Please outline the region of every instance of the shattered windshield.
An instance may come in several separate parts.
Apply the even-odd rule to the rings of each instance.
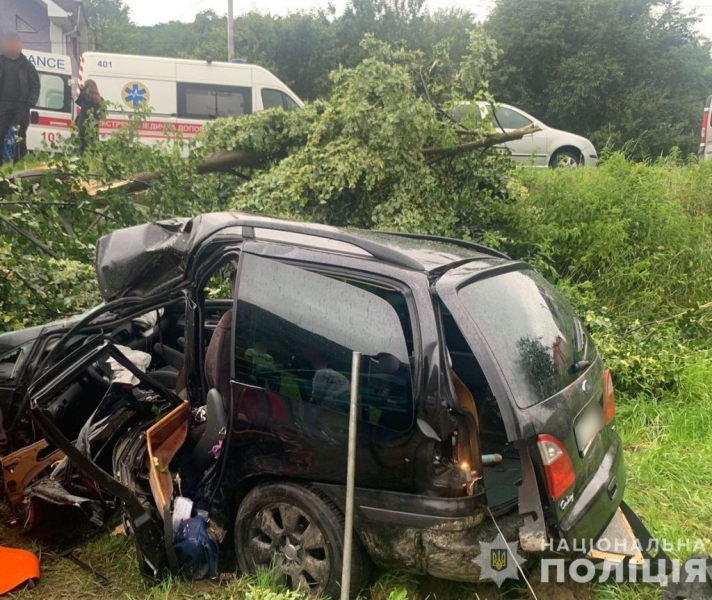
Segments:
[[[466,285],[458,291],[458,296],[484,336],[506,378],[518,405],[523,408],[532,406],[558,393],[572,383],[581,375],[575,365],[584,368],[586,361],[593,361],[596,355],[595,347],[570,305],[557,290],[531,269],[502,274]]]

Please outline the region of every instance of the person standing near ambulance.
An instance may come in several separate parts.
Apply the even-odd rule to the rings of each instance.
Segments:
[[[1,45],[2,53],[0,57],[0,140],[4,141],[11,127],[15,125],[18,129],[17,133],[18,141],[15,159],[20,161],[27,153],[26,135],[30,122],[30,108],[36,105],[40,95],[40,80],[36,69],[22,53],[22,41],[19,35],[13,32],[7,34],[3,37]]]
[[[102,116],[102,109],[103,99],[99,92],[98,87],[95,81],[90,79],[85,82],[76,101],[77,106],[82,109],[75,121],[80,137],[80,154],[84,154],[88,144],[97,140],[99,136],[99,123]]]

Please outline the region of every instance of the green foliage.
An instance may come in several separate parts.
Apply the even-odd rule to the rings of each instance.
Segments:
[[[133,24],[131,20],[128,6],[121,0],[85,0],[82,9],[86,17],[92,37],[93,47],[98,51],[121,51],[129,53],[130,45],[127,41],[127,34],[130,34]]]
[[[55,259],[31,252],[22,253],[14,252],[10,245],[0,238],[0,331],[24,328],[32,324],[49,322],[62,316],[86,309],[98,302],[98,292],[96,288],[94,270],[91,265],[70,259]]]
[[[37,186],[19,182],[0,205],[0,215],[9,225],[0,238],[8,258],[4,263],[7,306],[0,326],[6,329],[79,310],[96,300],[90,269],[95,239],[112,229],[163,218],[233,208],[341,225],[420,231],[470,237],[482,236],[517,187],[512,164],[497,151],[470,153],[441,160],[423,155],[422,148],[447,149],[482,137],[492,130],[488,121],[474,121],[466,137],[449,116],[446,108],[461,100],[464,86],[475,89],[486,74],[485,64],[495,51],[491,41],[473,34],[466,85],[443,49],[433,58],[366,38],[362,46],[367,58],[354,68],[340,68],[331,75],[333,89],[328,97],[293,112],[274,110],[208,124],[197,144],[187,144],[176,135],[173,144],[140,145],[137,140],[138,132],[149,112],[143,109],[128,113],[126,125],[104,142],[91,144],[83,156],[76,157],[77,137],[45,157],[54,170]],[[239,174],[197,175],[206,154],[232,149],[257,158]],[[137,179],[144,172],[159,173],[140,194],[127,196],[111,182]]]
[[[499,217],[499,205],[508,199],[513,182],[511,163],[496,151],[472,153],[434,163],[428,161],[420,150],[427,148],[452,148],[462,141],[455,124],[435,102],[446,105],[461,97],[453,66],[442,56],[436,68],[422,53],[397,49],[367,37],[362,46],[369,57],[352,69],[339,69],[332,74],[333,90],[328,97],[294,113],[270,111],[244,119],[230,119],[207,126],[202,138],[206,151],[226,146],[259,152],[273,159],[270,168],[254,173],[251,180],[235,190],[229,205],[237,209],[346,226],[444,233],[468,238],[481,236],[491,222]],[[467,142],[491,131],[489,122],[474,122]],[[491,43],[473,36],[473,52],[490,52]],[[480,83],[474,70],[469,76],[469,86]],[[472,65],[483,64],[472,57]]]
[[[652,164],[631,163],[620,155],[612,155],[597,169],[522,172],[529,191],[510,207],[503,227],[489,236],[512,255],[530,261],[568,295],[591,329],[620,389],[659,398],[675,388],[690,361],[706,356],[711,323],[712,265],[707,258],[712,250],[710,223],[711,208],[707,191],[712,183],[712,164],[679,164],[675,156]]]
[[[694,151],[704,101],[712,88],[712,66],[709,43],[695,30],[697,19],[686,14],[676,0],[550,0],[544,3],[525,0],[499,0],[485,27],[503,52],[499,66],[492,79],[493,90],[501,101],[513,103],[537,116],[549,125],[591,137],[598,146],[611,145],[621,148],[632,139],[635,143],[625,147],[635,156],[656,156],[678,145],[686,152]]]
[[[331,6],[323,10],[297,11],[282,17],[253,11],[235,18],[235,51],[237,56],[270,69],[303,99],[316,99],[329,93],[331,85],[329,73],[340,66],[355,67],[368,54],[359,46],[364,36],[369,35],[388,43],[401,45],[432,55],[436,47],[445,41],[452,61],[458,62],[468,53],[469,31],[476,27],[474,13],[458,8],[432,12],[426,9],[424,0],[350,0],[343,14],[337,16]],[[91,0],[89,4],[90,22],[100,51],[204,59],[227,60],[227,49],[225,43],[226,18],[208,10],[198,14],[193,23],[172,21],[149,27],[139,27],[131,23],[123,0]]]
[[[660,156],[679,146],[686,153],[695,150],[703,103],[712,88],[712,65],[709,42],[696,31],[697,18],[687,14],[676,0],[499,0],[483,27],[490,37],[472,38],[472,32],[481,28],[472,12],[459,8],[430,12],[424,0],[349,0],[342,14],[337,14],[332,6],[322,10],[298,11],[279,16],[252,11],[235,19],[235,51],[239,57],[269,68],[302,98],[311,100],[328,96],[333,82],[328,73],[340,67],[354,68],[370,54],[360,43],[367,34],[387,44],[421,52],[432,59],[435,68],[442,57],[456,68],[469,95],[479,89],[477,80],[491,78],[493,91],[501,101],[516,104],[552,126],[590,137],[598,147],[612,146],[635,158]],[[145,28],[132,24],[124,0],[89,0],[85,6],[97,48],[109,52],[221,60],[227,60],[225,40],[226,18],[211,11],[200,12],[192,24],[173,21]],[[481,56],[476,64],[466,62],[468,57]],[[473,54],[473,44],[480,43],[479,51]],[[467,80],[474,71],[475,82]]]
[[[647,396],[637,396],[619,401],[617,421],[626,444],[629,475],[626,497],[629,503],[646,516],[646,523],[659,539],[676,540],[706,539],[709,548],[712,498],[712,490],[708,483],[712,473],[712,446],[709,434],[712,427],[712,367],[708,357],[691,361],[681,374],[679,387],[653,403]],[[683,547],[673,554],[690,554]]]
[[[78,140],[76,135],[52,153],[35,157],[26,166],[46,159],[47,165],[55,170],[39,184],[15,183],[11,194],[0,198],[0,331],[46,322],[84,310],[99,301],[93,264],[95,242],[98,237],[114,229],[181,214],[193,214],[217,209],[215,182],[195,177],[195,162],[182,158],[181,153],[187,149],[179,139],[175,145],[143,146],[136,141],[137,131],[147,114],[140,111],[130,115],[127,125],[105,142],[90,146],[83,157],[77,157]],[[108,189],[98,195],[86,185],[89,178],[95,188],[143,171],[161,171],[167,175],[152,183],[145,192],[133,197]]]

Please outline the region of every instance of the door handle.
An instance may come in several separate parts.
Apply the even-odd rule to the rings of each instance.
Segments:
[[[39,115],[38,111],[33,110],[30,114],[30,120],[32,124],[38,124],[39,122]]]

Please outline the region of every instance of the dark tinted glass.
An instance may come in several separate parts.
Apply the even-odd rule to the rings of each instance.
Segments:
[[[183,118],[212,119],[233,116],[240,116],[252,113],[251,89],[225,86],[219,86],[204,84],[198,84],[178,83],[178,116]]]
[[[297,107],[297,104],[288,95],[281,91],[277,90],[264,88],[261,92],[263,107],[265,110],[275,108],[281,108],[287,110],[291,110]]]
[[[554,395],[575,381],[581,374],[571,368],[576,362],[594,359],[596,352],[592,342],[569,304],[557,290],[536,273],[530,270],[510,272],[472,283],[460,289],[458,295],[487,341],[499,364],[520,407],[531,406]]]
[[[410,319],[404,297],[396,291],[359,282],[329,277],[259,257],[244,257],[239,283],[235,341],[236,380],[264,388],[320,410],[310,412],[314,420],[330,420],[327,415],[317,413],[348,415],[351,380],[352,351],[359,351],[363,355],[360,367],[360,417],[373,424],[400,431],[408,429],[412,423],[413,409],[410,358],[413,346]]]

